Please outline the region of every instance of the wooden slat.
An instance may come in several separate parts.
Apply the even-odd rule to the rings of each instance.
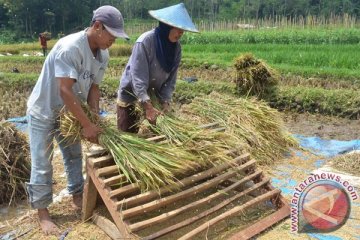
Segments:
[[[129,184],[129,185],[119,188],[110,192],[110,198],[118,197],[119,198],[125,197],[125,196],[139,192],[140,190],[137,184]],[[117,209],[118,210],[119,210],[123,204],[120,203],[123,201],[118,201],[117,203],[116,201]]]
[[[99,169],[96,169],[95,172],[96,177],[101,177],[106,176],[116,173],[120,172],[119,171],[119,169],[117,165],[113,165],[113,166],[104,167]]]
[[[185,220],[174,225],[170,226],[150,235],[143,238],[144,240],[148,240],[157,238],[171,232],[188,225],[197,221],[204,217],[208,216],[209,215],[214,212],[215,212],[231,203],[232,202],[242,197],[263,186],[267,184],[270,180],[271,179],[267,178],[248,189],[230,198],[225,200],[219,204],[191,218]]]
[[[246,161],[250,159],[250,155],[248,153],[240,155],[234,159],[229,163],[225,163],[202,172],[196,174],[190,177],[181,180],[177,183],[173,185],[161,188],[160,190],[149,191],[145,193],[117,202],[118,210],[123,206],[126,208],[129,207],[153,200],[160,196],[173,190],[180,187],[185,187],[215,175],[223,171],[233,165],[240,162]],[[255,163],[253,162],[245,164],[249,165],[253,165]]]
[[[275,212],[263,219],[262,219],[254,224],[239,232],[230,237],[229,240],[242,240],[249,239],[260,233],[290,215],[290,208],[288,204],[285,204],[285,205]]]
[[[219,184],[220,183],[236,175],[239,171],[243,170],[249,166],[242,165],[242,166],[231,170],[225,173],[203,183],[185,190],[176,194],[156,200],[146,204],[129,209],[125,210],[121,212],[123,219],[125,219],[143,214],[143,213],[152,211],[160,208],[164,206],[185,198],[191,196],[193,196],[207,190],[208,189]],[[255,164],[255,159],[252,163]]]
[[[100,167],[105,164],[109,165],[109,163],[114,163],[114,161],[112,155],[109,154],[107,155],[95,158],[90,158],[88,159],[89,163],[93,168],[97,168]]]
[[[106,154],[107,150],[106,152],[106,149],[99,149],[86,153],[85,152],[85,157],[87,158],[94,157],[92,158],[98,157],[102,155]]]
[[[131,233],[129,228],[128,230],[128,225],[123,222],[120,215],[116,210],[115,212],[115,204],[108,196],[107,190],[102,188],[97,176],[94,173],[93,169],[88,165],[87,168],[87,172],[88,174],[91,178],[102,199],[105,204],[115,223],[120,232],[123,236],[125,238],[134,239],[138,239],[137,237],[132,234]]]
[[[257,177],[262,174],[262,171],[258,171],[248,176],[243,178],[235,183],[217,192],[206,197],[186,205],[174,210],[167,212],[155,217],[139,222],[130,225],[129,227],[133,233],[134,232],[135,232],[158,223],[166,221],[185,211],[189,211],[193,208],[206,204],[222,196],[226,193],[251,180]]]
[[[101,229],[113,240],[123,240],[124,238],[124,237],[119,231],[117,228],[117,227],[113,222],[106,218],[97,214],[94,214],[92,218],[94,223],[95,224]]]
[[[236,214],[245,210],[250,207],[270,199],[277,195],[279,195],[281,191],[277,189],[275,189],[251,200],[242,205],[238,206],[237,206],[214,218],[208,221],[200,226],[189,232],[177,240],[183,240],[192,239],[194,236],[210,227],[219,222]]]
[[[111,177],[103,180],[102,183],[104,187],[109,187],[115,184],[122,183],[120,182],[126,181],[126,176],[124,175],[118,175]]]
[[[90,176],[88,174],[86,177],[83,195],[82,217],[82,221],[86,221],[92,216],[94,208],[95,208],[98,194],[97,190]]]

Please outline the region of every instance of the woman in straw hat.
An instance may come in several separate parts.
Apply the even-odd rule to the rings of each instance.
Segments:
[[[159,21],[159,26],[152,30],[144,33],[137,39],[128,63],[123,73],[118,91],[117,106],[117,124],[119,129],[128,132],[137,132],[136,124],[139,118],[134,112],[135,105],[138,101],[142,106],[144,110],[146,119],[151,123],[155,124],[157,116],[170,110],[170,103],[175,86],[178,68],[181,58],[181,47],[179,41],[185,31],[198,32],[191,19],[183,3],[157,10],[148,11],[150,15]],[[156,109],[151,102],[149,94],[154,93],[161,104],[161,109]]]

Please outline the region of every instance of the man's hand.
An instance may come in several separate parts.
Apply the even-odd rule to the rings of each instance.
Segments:
[[[154,108],[151,103],[152,102],[148,101],[144,103],[143,102],[143,107],[145,111],[145,116],[148,121],[152,124],[156,124],[156,119],[161,113],[161,112]]]
[[[164,114],[166,114],[170,112],[171,111],[171,107],[169,102],[163,102],[162,105],[162,110]]]
[[[93,143],[99,144],[98,143],[98,134],[102,132],[102,129],[100,128],[96,125],[92,123],[91,123],[82,128],[82,133],[83,137],[89,141]]]

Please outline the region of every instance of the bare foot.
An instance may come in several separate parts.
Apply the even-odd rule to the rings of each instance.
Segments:
[[[83,196],[82,198],[83,194],[81,193],[79,194],[74,194],[73,197],[73,204],[72,202],[73,207],[77,210],[81,210],[82,208],[82,204]]]
[[[43,209],[38,209],[38,213],[40,224],[42,230],[45,235],[54,235],[59,236],[60,234],[60,229],[58,228],[50,217],[49,213],[47,208]]]

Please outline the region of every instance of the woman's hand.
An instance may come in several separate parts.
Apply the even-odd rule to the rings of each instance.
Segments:
[[[161,115],[161,112],[153,107],[153,106],[150,101],[146,101],[148,102],[143,103],[143,107],[145,111],[145,116],[146,118],[150,123],[155,125],[156,123],[157,116]]]

